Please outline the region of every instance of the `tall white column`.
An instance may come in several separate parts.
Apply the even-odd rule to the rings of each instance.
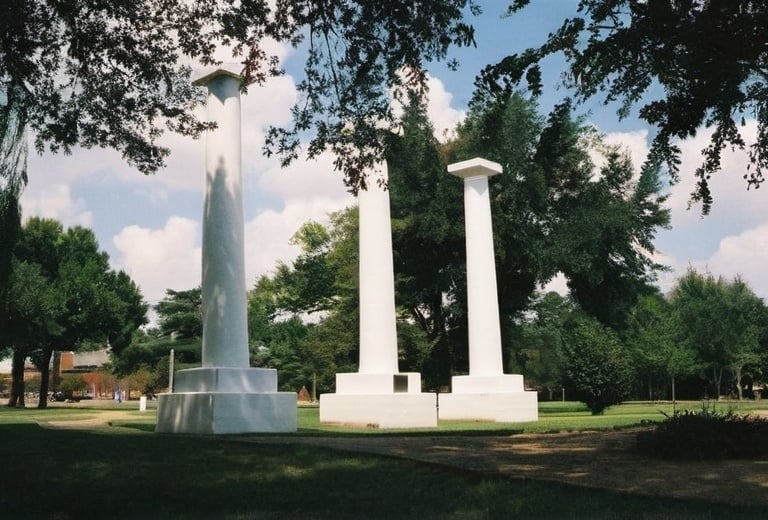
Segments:
[[[536,392],[525,390],[523,376],[519,374],[504,374],[503,369],[499,308],[498,302],[488,177],[501,173],[502,165],[479,158],[448,165],[448,172],[464,179],[467,274],[469,361],[469,375],[453,376],[452,381],[452,393],[440,395],[439,412],[440,419],[459,420],[490,420],[500,422],[519,422],[536,421],[538,416]]]
[[[360,347],[358,373],[336,373],[336,393],[320,395],[320,423],[388,428],[435,427],[437,423],[436,394],[421,393],[421,375],[415,372],[401,373],[398,367],[398,354],[389,192],[381,184],[388,180],[387,163],[381,162],[374,171],[366,174],[367,190],[359,191],[359,297]]]
[[[488,177],[501,173],[503,168],[498,164],[481,158],[448,165],[448,172],[464,179],[464,188],[467,270],[469,364],[470,376],[494,376],[503,374],[503,367],[493,239],[492,224],[488,186]]]
[[[202,272],[203,332],[202,359],[204,367],[230,367],[247,368],[249,364],[244,256],[244,223],[242,202],[240,90],[242,79],[239,75],[220,69],[194,83],[208,87],[207,118],[217,124],[217,128],[206,135],[206,154],[205,199],[203,222]]]
[[[367,177],[367,190],[360,190],[358,197],[359,203],[359,260],[360,340],[359,373],[398,374],[398,361],[394,282],[393,255],[391,233],[390,206],[389,194],[379,181],[386,182],[388,178],[387,163],[379,164],[377,171]]]
[[[277,392],[278,380],[276,369],[249,368],[244,251],[244,225],[242,201],[240,89],[243,78],[238,74],[241,65],[225,65],[193,82],[208,89],[208,118],[218,126],[206,134],[205,195],[203,222],[202,282],[203,324],[202,367],[176,371],[172,392],[159,395],[156,431],[165,433],[220,434],[258,432],[288,432],[297,430],[296,392]]]

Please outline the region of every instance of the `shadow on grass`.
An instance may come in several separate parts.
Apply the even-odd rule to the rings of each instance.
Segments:
[[[757,514],[756,510],[740,510],[698,501],[638,497],[545,482],[515,480],[442,466],[300,445],[248,444],[231,438],[128,434],[108,429],[97,432],[44,429],[32,424],[0,425],[2,471],[0,475],[0,508],[3,518],[75,518],[105,515],[111,518],[225,518],[229,517],[394,518],[412,517],[427,518],[570,517],[650,517]]]

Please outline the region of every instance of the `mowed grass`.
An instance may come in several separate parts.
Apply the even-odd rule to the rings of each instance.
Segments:
[[[251,444],[242,436],[214,437],[156,435],[145,432],[154,424],[154,411],[138,412],[134,402],[100,409],[93,404],[37,410],[0,409],[0,462],[0,518],[75,518],[88,517],[137,518],[567,518],[766,517],[768,511],[736,508],[700,501],[633,496],[544,482],[515,480],[404,460],[297,445]],[[106,428],[88,431],[42,428],[38,423],[89,419],[117,408],[123,410],[133,405],[134,410],[114,424],[134,428]],[[542,407],[542,421],[555,418],[569,425],[567,414],[573,414],[572,429],[589,422],[575,404]],[[460,423],[441,425],[438,431],[447,435],[470,431],[497,433],[518,430],[518,425],[506,425],[506,430],[487,423]],[[333,429],[317,432],[317,408],[299,408],[301,431],[297,435],[341,435]],[[617,406],[616,417],[653,415],[654,405]],[[362,430],[356,434],[383,434],[383,430]]]

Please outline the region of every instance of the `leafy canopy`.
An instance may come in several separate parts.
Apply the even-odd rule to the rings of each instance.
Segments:
[[[567,19],[543,44],[509,56],[485,68],[478,79],[478,88],[496,94],[511,90],[523,80],[536,95],[542,91],[540,62],[550,55],[563,53],[568,65],[564,78],[566,86],[573,89],[579,102],[600,94],[606,103],[619,102],[618,115],[623,118],[637,105],[641,118],[657,128],[648,162],[656,164],[666,164],[674,181],[679,177],[680,150],[674,140],[694,136],[702,126],[713,129],[711,141],[702,151],[704,160],[695,172],[697,183],[690,202],[702,202],[702,212],[707,214],[713,201],[709,186],[710,176],[721,169],[721,153],[728,147],[747,149],[751,163],[744,175],[749,187],[761,186],[768,160],[768,3],[755,0],[650,0],[580,0],[576,16]],[[756,141],[748,147],[742,134],[745,116],[755,117],[758,127]],[[507,11],[510,16],[529,4],[532,0],[514,0]]]

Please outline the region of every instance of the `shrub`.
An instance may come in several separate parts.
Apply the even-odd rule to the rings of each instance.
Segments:
[[[732,410],[722,414],[713,409],[704,408],[700,411],[690,411],[678,412],[669,416],[653,430],[640,432],[637,439],[637,445],[640,452],[646,455],[659,458],[696,460],[726,458],[755,458],[768,456],[768,420],[756,416],[735,414]]]
[[[626,395],[631,384],[632,372],[629,358],[617,335],[612,331],[593,319],[585,319],[566,334],[563,344],[564,369],[567,385],[574,390],[574,396],[587,405],[593,415],[601,415],[607,407],[621,402]]]

